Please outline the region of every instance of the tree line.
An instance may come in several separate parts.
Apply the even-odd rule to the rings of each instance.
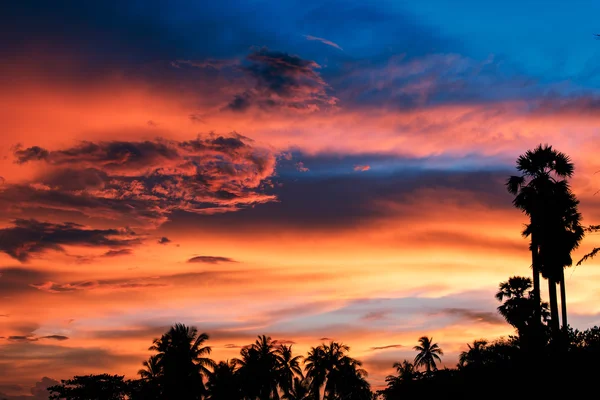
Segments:
[[[513,205],[530,218],[521,234],[530,240],[532,278],[514,276],[500,283],[495,297],[501,303],[497,310],[515,330],[515,335],[493,341],[478,339],[467,345],[467,350],[461,353],[456,368],[437,369],[444,351],[426,335],[419,339],[414,360],[403,360],[393,364],[397,374],[386,377],[387,388],[376,392],[372,391],[361,362],[349,356],[349,346],[333,341],[311,348],[305,357],[292,354],[292,346],[262,335],[252,344],[241,349],[239,358],[217,362],[210,359],[211,348],[205,344],[209,337],[195,328],[177,324],[155,341],[150,348],[155,354],[143,363],[139,379],[125,380],[123,376],[106,374],[100,375],[78,376],[49,388],[51,399],[84,400],[142,399],[193,400],[363,400],[378,398],[392,400],[414,396],[425,398],[460,396],[466,398],[489,397],[490,390],[498,389],[498,394],[527,396],[556,395],[568,383],[571,393],[591,388],[600,369],[596,364],[600,351],[600,328],[594,327],[584,331],[573,330],[568,323],[564,268],[573,265],[571,254],[580,244],[586,233],[600,230],[600,226],[583,227],[578,201],[568,182],[575,170],[570,157],[548,145],[540,145],[518,157],[516,167],[520,175],[511,176],[506,183],[507,190],[514,196]],[[547,279],[549,302],[542,301],[540,293],[541,278]],[[578,265],[598,254],[600,248],[596,248],[579,260]],[[556,286],[560,287],[560,310]]]

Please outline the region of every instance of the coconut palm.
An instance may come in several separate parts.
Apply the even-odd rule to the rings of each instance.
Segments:
[[[346,363],[356,366],[360,365],[357,361],[347,356],[347,352],[351,349],[346,345],[333,341],[328,344],[321,344],[320,346],[311,348],[305,360],[305,365],[306,375],[311,381],[311,392],[315,400],[319,400],[321,390],[324,385],[324,398],[331,399],[336,397],[336,386],[338,380],[329,378],[331,374],[343,368]]]
[[[326,387],[329,387],[327,399],[336,400],[372,400],[372,394],[369,384],[366,379],[368,375],[366,370],[362,369],[362,363],[349,357],[344,357],[338,366],[329,373]]]
[[[156,351],[157,365],[160,370],[160,382],[163,398],[194,399],[200,399],[205,390],[202,377],[207,377],[215,364],[213,360],[207,357],[211,352],[211,348],[203,345],[210,337],[205,333],[198,334],[197,328],[187,326],[183,324],[176,324],[166,333],[154,341],[149,350]]]
[[[278,365],[277,367],[279,375],[279,384],[284,394],[289,394],[293,386],[294,377],[303,377],[303,372],[300,363],[303,357],[301,356],[293,356],[291,345],[280,344],[276,349],[275,352],[277,356],[277,361]]]
[[[533,150],[529,150],[524,154],[519,156],[517,160],[517,169],[521,172],[521,176],[511,176],[506,183],[508,191],[515,196],[513,204],[527,215],[530,219],[530,223],[523,234],[530,237],[530,249],[532,253],[533,285],[533,298],[537,305],[534,309],[535,321],[541,321],[541,309],[540,282],[539,277],[542,267],[540,256],[541,246],[550,247],[547,225],[550,219],[548,215],[561,213],[549,206],[549,201],[557,191],[556,183],[572,176],[574,167],[568,156],[555,150],[549,145],[540,145]],[[552,316],[551,321],[554,327],[558,328],[558,314],[556,298],[556,283],[553,278],[549,283]]]
[[[214,371],[209,374],[207,385],[207,400],[240,400],[242,397],[241,390],[237,374],[236,373],[236,363],[232,361],[221,361],[215,366]]]
[[[470,366],[483,366],[486,362],[487,340],[482,339],[478,340],[475,340],[472,345],[467,343],[468,349],[462,352],[459,356],[459,366],[463,367]]]
[[[440,355],[443,355],[443,351],[437,344],[432,342],[433,338],[429,338],[423,335],[419,340],[420,345],[414,346],[413,349],[419,352],[415,358],[414,363],[415,367],[425,367],[428,375],[430,374],[432,370],[437,370],[436,360],[441,362]]]
[[[293,382],[292,389],[287,393],[282,396],[282,399],[287,400],[312,400],[314,399],[311,394],[310,383],[307,378],[301,378],[297,376],[293,378]]]
[[[245,398],[253,399],[268,400],[272,398],[279,399],[278,387],[279,389],[280,374],[277,350],[275,343],[272,338],[262,334],[251,346],[243,348],[240,353],[241,358],[232,360],[239,368],[239,372]]]
[[[144,368],[139,370],[138,373],[142,379],[149,381],[152,380],[157,380],[160,376],[161,372],[160,361],[159,357],[157,355],[149,356],[149,359],[143,362]]]
[[[404,362],[397,362],[392,365],[396,370],[399,380],[403,382],[409,382],[415,380],[418,375],[418,371],[416,371],[414,364],[413,364],[407,360],[402,361]]]

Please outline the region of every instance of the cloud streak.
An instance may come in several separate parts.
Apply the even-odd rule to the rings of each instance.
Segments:
[[[134,232],[128,229],[93,229],[74,223],[69,222],[61,224],[42,222],[32,219],[28,220],[18,219],[13,221],[13,226],[8,228],[0,229],[0,250],[13,258],[23,262],[29,261],[33,256],[37,256],[50,250],[65,252],[64,246],[70,245],[75,246],[121,248],[140,244],[141,240]],[[108,250],[119,253],[125,249],[119,250]]]
[[[322,38],[310,35],[304,35],[305,38],[310,41],[318,41],[324,44],[338,49],[343,51],[342,47],[341,47],[337,44],[329,40]]]

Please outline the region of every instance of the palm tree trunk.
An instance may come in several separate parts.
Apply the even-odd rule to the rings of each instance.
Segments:
[[[560,332],[560,328],[558,312],[558,308],[556,288],[556,282],[553,277],[548,277],[548,285],[550,301],[551,315],[550,326],[551,324],[551,334],[554,339],[558,339]]]
[[[562,326],[564,331],[566,332],[568,328],[567,315],[566,291],[566,290],[564,274],[564,268],[561,268],[560,275],[560,288],[561,298],[562,320]]]
[[[539,263],[539,247],[537,241],[536,234],[532,231],[531,238],[532,266],[533,274],[533,296],[535,300],[534,315],[534,321],[535,325],[533,326],[532,335],[533,342],[531,344],[535,351],[539,350],[542,346],[542,342],[541,307],[540,272]]]
[[[540,272],[538,262],[538,253],[539,251],[537,242],[535,237],[535,233],[532,233],[531,238],[532,263],[533,275],[533,295],[536,300],[536,306],[534,310],[534,314],[536,323],[541,322],[541,315],[540,276]]]

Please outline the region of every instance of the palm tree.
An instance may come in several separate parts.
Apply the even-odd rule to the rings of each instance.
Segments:
[[[157,354],[149,357],[149,359],[143,362],[144,369],[139,369],[138,373],[142,379],[149,381],[153,381],[159,378],[161,373],[160,360]]]
[[[285,400],[312,400],[314,399],[311,394],[310,383],[307,378],[293,377],[293,383],[292,388],[289,392],[284,394],[282,398]]]
[[[542,245],[540,249],[541,274],[548,280],[553,292],[551,296],[555,297],[556,282],[560,284],[563,328],[566,332],[568,324],[567,320],[566,293],[564,274],[564,268],[572,265],[571,252],[578,247],[584,235],[584,230],[581,224],[581,215],[578,210],[579,201],[571,191],[567,182],[563,180],[553,184],[553,195],[547,206],[548,212],[545,223],[545,228],[542,233]],[[554,315],[558,320],[558,309]]]
[[[335,398],[337,379],[329,379],[331,374],[344,368],[346,364],[350,364],[355,367],[360,366],[359,362],[347,356],[347,352],[351,349],[346,345],[333,341],[328,344],[321,344],[320,346],[311,348],[305,360],[305,365],[306,375],[311,381],[311,392],[315,400],[320,400],[320,392],[324,385],[324,395],[326,399]]]
[[[331,371],[327,379],[328,381],[326,386],[329,386],[328,396],[327,399],[338,400],[372,400],[372,394],[369,384],[366,379],[368,375],[366,370],[362,369],[362,363],[349,357],[344,357],[336,368]]]
[[[243,348],[240,353],[242,359],[233,359],[234,363],[238,366],[245,397],[251,399],[268,400],[272,398],[279,399],[279,395],[278,391],[280,378],[280,373],[277,350],[275,346],[275,342],[269,336],[261,335],[251,346]]]
[[[213,360],[207,357],[211,352],[211,348],[203,345],[210,337],[205,333],[198,334],[197,328],[177,323],[158,339],[155,339],[149,350],[156,351],[157,365],[160,370],[160,380],[163,398],[200,399],[205,391],[202,377],[207,377],[210,372],[209,368],[213,368],[215,364]]]
[[[236,373],[236,363],[232,361],[220,361],[215,367],[213,372],[209,374],[209,377],[207,383],[207,400],[240,400],[242,395],[237,374]]]
[[[541,302],[539,277],[542,267],[539,257],[542,246],[550,247],[546,226],[549,214],[558,212],[548,207],[549,201],[554,193],[554,184],[572,176],[574,167],[567,155],[557,151],[548,145],[540,145],[533,150],[528,150],[525,154],[518,156],[516,169],[523,173],[519,176],[511,176],[506,183],[508,191],[515,196],[512,204],[530,217],[530,223],[523,234],[531,237],[530,248],[532,255],[533,283],[533,297],[536,304],[534,311],[536,325],[541,319]],[[552,316],[551,321],[554,327],[558,328],[558,314],[556,298],[556,282],[553,278],[549,283]]]
[[[529,349],[530,341],[533,339],[532,334],[539,334],[540,332],[535,331],[537,327],[535,314],[536,306],[536,302],[531,291],[532,283],[530,278],[525,277],[513,276],[506,281],[499,284],[499,290],[495,296],[498,301],[505,301],[497,309],[507,322],[517,329],[520,340],[525,347]],[[542,322],[547,322],[549,318],[548,304],[544,302],[541,305]],[[540,338],[537,335],[533,337]]]
[[[419,352],[415,358],[414,363],[415,367],[425,366],[428,375],[430,374],[432,369],[437,370],[436,360],[441,362],[440,355],[443,355],[443,351],[437,344],[432,342],[433,338],[429,338],[423,335],[419,340],[420,345],[414,346],[413,349]]]
[[[404,362],[397,362],[392,365],[396,370],[399,379],[403,382],[409,382],[414,380],[418,375],[418,373],[415,368],[414,364],[413,364],[407,360],[402,361]]]
[[[280,344],[275,351],[277,357],[279,377],[279,384],[284,394],[289,394],[292,389],[294,377],[298,376],[302,378],[303,376],[303,372],[300,363],[303,357],[301,356],[293,356],[292,349],[292,345],[287,346],[284,344]]]
[[[473,341],[473,345],[467,343],[468,350],[461,352],[459,359],[459,366],[463,367],[468,366],[480,366],[486,363],[486,347],[488,343],[487,340],[482,339]]]

